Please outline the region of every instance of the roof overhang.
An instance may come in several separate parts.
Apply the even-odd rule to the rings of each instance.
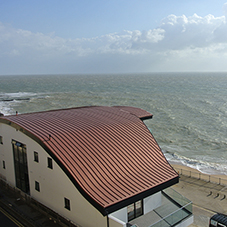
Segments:
[[[48,111],[0,117],[0,122],[15,128],[30,137],[43,147],[43,148],[55,161],[65,173],[71,181],[84,197],[105,216],[141,199],[145,198],[179,182],[179,177],[175,170],[170,166],[153,136],[141,120],[152,118],[152,114],[138,108],[130,107],[84,107],[69,109]],[[48,137],[51,133],[51,139]]]

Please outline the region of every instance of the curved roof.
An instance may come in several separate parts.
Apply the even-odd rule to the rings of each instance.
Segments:
[[[153,115],[139,108],[129,107],[119,107],[95,106],[93,107],[83,107],[48,111],[15,115],[0,117],[0,122],[8,124],[18,129],[38,142],[58,164],[86,199],[91,203],[104,215],[115,211],[145,197],[155,193],[178,182],[178,175],[168,163],[163,154],[155,139],[141,119],[151,118]]]

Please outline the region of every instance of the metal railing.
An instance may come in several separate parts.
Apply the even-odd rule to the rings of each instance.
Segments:
[[[178,173],[180,175],[186,176],[200,180],[206,181],[209,182],[218,184],[222,185],[227,186],[227,179],[221,178],[222,177],[217,177],[213,175],[204,174],[200,172],[196,171],[187,170],[176,167],[174,168]]]
[[[188,204],[179,209],[165,217],[148,227],[169,227],[175,225],[183,220],[188,217],[192,215],[192,213],[189,214],[182,211],[185,209],[187,209],[187,208],[192,206],[192,202]]]
[[[171,188],[167,188],[169,189],[166,189],[162,192],[178,207],[180,207],[178,209],[174,209],[174,211],[163,217],[162,216],[159,211],[163,209],[163,207],[158,208],[154,210],[162,219],[151,225],[148,227],[167,227],[172,226],[178,223],[192,215],[192,202],[177,192]],[[165,206],[167,205],[162,205]]]

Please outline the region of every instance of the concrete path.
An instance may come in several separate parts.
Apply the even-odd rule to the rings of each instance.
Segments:
[[[202,227],[209,226],[209,220],[212,215],[216,213],[220,213],[227,214],[227,187],[222,185],[216,184],[193,178],[181,175],[180,176],[180,182],[172,187],[175,190],[193,202],[193,206],[194,222],[190,227]]]

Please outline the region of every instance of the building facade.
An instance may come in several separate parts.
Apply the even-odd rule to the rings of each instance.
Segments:
[[[178,182],[179,176],[169,164],[165,158],[153,136],[142,120],[153,118],[151,114],[141,109],[130,107],[82,107],[62,110],[57,110],[0,117],[0,175],[1,179],[59,214],[79,226],[85,227],[104,226],[114,227],[139,226],[164,226],[162,222],[167,226],[188,226],[193,220],[190,201],[173,191],[169,188]]]

